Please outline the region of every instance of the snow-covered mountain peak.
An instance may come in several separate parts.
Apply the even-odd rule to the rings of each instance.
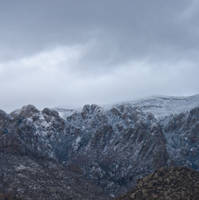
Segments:
[[[125,112],[129,112],[128,111],[130,107],[141,111],[145,113],[151,113],[158,119],[174,114],[178,114],[184,112],[189,111],[194,108],[199,106],[199,93],[198,95],[190,96],[177,97],[175,96],[153,96],[146,98],[145,98],[129,101],[120,102],[115,104],[103,105],[100,106],[96,105],[85,105],[83,108],[79,109],[54,108],[59,114],[61,117],[65,119],[75,113],[80,112],[78,113],[83,112],[87,110],[90,112],[99,112],[106,111],[110,110],[114,108],[119,108],[122,106]]]
[[[173,114],[177,114],[188,111],[198,106],[199,106],[199,95],[196,95],[192,96],[184,97],[164,96],[154,96],[147,98],[120,103],[120,104],[124,104],[129,105],[133,107],[136,107],[145,113],[148,112],[152,113],[157,118],[162,118]]]

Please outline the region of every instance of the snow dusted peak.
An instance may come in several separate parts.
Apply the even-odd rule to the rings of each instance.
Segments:
[[[58,117],[59,115],[60,114],[56,111],[48,108],[44,108],[42,111],[43,116],[44,115]]]
[[[84,108],[77,108],[73,109],[69,108],[70,109],[66,108],[60,108],[62,107],[51,109],[57,111],[59,115],[62,119],[67,120],[68,117],[76,116],[76,114],[80,114],[81,112],[82,116],[86,117],[86,116],[99,113],[103,111],[103,108],[95,104],[90,104],[92,105],[87,104],[82,107]]]
[[[95,104],[91,104],[93,105],[84,105],[83,110],[82,108],[82,113],[89,114],[98,113],[102,111],[102,108],[99,106]]]
[[[66,118],[72,115],[78,111],[75,109],[71,109],[63,108],[57,107],[59,108],[54,108],[53,110],[57,111],[60,117],[64,119],[64,120],[68,119]]]
[[[13,117],[19,116],[19,115],[24,117],[27,118],[39,113],[40,112],[35,106],[31,105],[28,105],[24,106],[20,109],[13,111],[10,115]]]
[[[136,107],[140,109],[144,112],[149,112],[155,115],[156,118],[162,118],[168,116],[172,114],[178,114],[184,112],[189,111],[194,108],[198,106],[199,106],[199,95],[193,95],[195,96],[186,97],[182,97],[162,96],[157,96],[134,101],[126,102],[126,103],[132,105],[130,106]]]
[[[185,97],[163,96],[154,96],[146,98],[131,101],[121,102],[116,104],[99,106],[94,104],[89,105],[85,105],[82,109],[75,109],[57,108],[53,109],[55,110],[59,113],[60,117],[61,117],[66,120],[68,118],[67,117],[71,116],[76,113],[82,113],[82,115],[86,117],[87,116],[101,113],[111,111],[116,114],[117,113],[118,115],[122,113],[131,113],[133,112],[138,114],[143,112],[146,113],[152,113],[156,118],[157,119],[161,119],[165,117],[173,114],[177,114],[189,111],[194,108],[199,106],[199,95],[195,95],[193,96]]]

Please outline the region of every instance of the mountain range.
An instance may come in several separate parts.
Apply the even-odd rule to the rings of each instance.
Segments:
[[[100,200],[111,199],[124,194],[136,186],[136,181],[160,168],[165,167],[182,166],[194,169],[199,171],[199,95],[183,97],[156,96],[139,100],[118,103],[113,105],[101,106],[93,104],[91,105],[85,105],[82,109],[50,108],[39,110],[34,105],[28,105],[10,113],[0,111],[0,177],[2,181],[0,183],[0,195],[9,195],[14,198],[19,199],[47,199],[51,200],[80,199],[93,199]]]

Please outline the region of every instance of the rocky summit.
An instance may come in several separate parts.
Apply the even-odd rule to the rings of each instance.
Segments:
[[[70,109],[58,108],[38,110],[35,106],[31,105],[26,106],[9,114],[0,110],[0,176],[2,181],[0,183],[0,193],[2,196],[9,195],[14,198],[46,200],[83,199],[110,199],[124,194],[134,187],[137,180],[149,174],[162,167],[177,166],[183,166],[199,170],[199,139],[198,135],[199,129],[199,95],[185,98],[169,97],[155,97],[139,101],[127,102],[109,106],[86,105],[81,109],[76,110]]]
[[[130,192],[128,194],[121,197],[116,200],[198,200],[199,198],[199,172],[183,167],[173,167],[171,168],[162,168],[147,176],[139,180],[135,188]]]

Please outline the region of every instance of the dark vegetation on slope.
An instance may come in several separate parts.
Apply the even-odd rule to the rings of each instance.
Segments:
[[[170,168],[162,168],[147,176],[139,180],[138,181],[136,186],[132,191],[125,195],[117,199],[118,200],[198,200],[199,198],[199,172],[193,170],[188,168],[182,167],[174,167]]]

